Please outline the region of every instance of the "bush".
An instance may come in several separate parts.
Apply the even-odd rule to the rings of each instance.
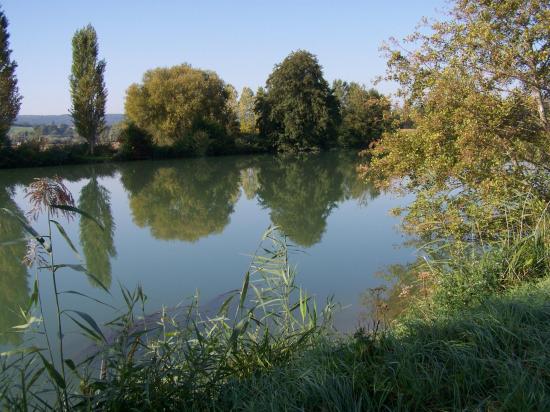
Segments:
[[[46,149],[42,149],[40,143],[35,141],[31,141],[16,147],[6,147],[0,151],[0,168],[34,167],[43,166],[52,166],[68,164],[83,163],[91,159],[85,159],[86,153],[86,145],[54,146]]]
[[[153,146],[152,137],[145,131],[136,126],[133,122],[127,122],[121,129],[118,137],[118,141],[120,145],[119,150],[119,156],[125,159],[143,159],[150,158],[153,153]]]

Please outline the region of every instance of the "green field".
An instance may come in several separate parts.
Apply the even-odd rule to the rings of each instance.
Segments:
[[[33,131],[33,127],[27,126],[11,126],[11,127],[8,134],[11,136],[17,135],[24,132],[29,132],[29,133]]]

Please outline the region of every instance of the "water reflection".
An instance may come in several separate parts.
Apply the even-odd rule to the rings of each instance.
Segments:
[[[405,264],[390,264],[382,271],[375,274],[386,282],[386,286],[369,289],[362,293],[361,300],[361,304],[364,309],[360,315],[360,320],[368,326],[380,321],[384,324],[392,321],[411,307],[414,303],[427,298],[431,284],[430,268],[424,257],[419,256],[415,260]],[[430,260],[438,256],[437,254],[430,255]],[[418,241],[414,240],[411,244],[418,245]]]
[[[148,227],[155,238],[165,240],[179,240],[193,242],[211,234],[222,232],[229,222],[240,193],[239,186],[249,201],[257,195],[261,205],[269,210],[272,223],[278,226],[298,245],[308,247],[319,242],[326,228],[326,220],[338,202],[352,198],[365,203],[378,195],[371,186],[359,180],[355,171],[357,162],[355,156],[341,153],[281,158],[267,156],[252,157],[247,159],[237,158],[195,159],[162,163],[146,162],[137,165],[131,165],[121,168],[121,180],[130,196],[130,205],[135,223],[141,227]]]
[[[248,167],[240,170],[240,183],[244,193],[247,199],[249,200],[253,199],[256,195],[260,186],[259,177],[259,169],[255,167]]]
[[[144,170],[139,172],[145,174],[146,179],[142,180],[131,170],[132,176],[122,176],[130,195],[130,205],[135,223],[141,227],[149,227],[153,236],[158,239],[167,240],[180,240],[194,242],[212,233],[221,233],[228,223],[235,204],[239,197],[239,170],[233,159],[223,158],[213,160],[209,159],[197,159],[175,162],[159,167],[153,163],[144,164]]]
[[[114,243],[114,233],[115,227],[111,210],[110,199],[110,191],[99,183],[95,173],[88,183],[81,189],[79,200],[78,207],[95,217],[104,228],[99,227],[95,222],[89,219],[80,219],[80,241],[88,270],[97,280],[93,278],[89,278],[90,282],[93,286],[98,286],[98,279],[104,286],[109,287],[111,283],[111,258],[116,256],[116,249]]]
[[[28,272],[22,261],[26,249],[22,227],[17,220],[0,211],[0,329],[0,344],[16,344],[20,342],[20,334],[10,333],[10,329],[20,323],[21,319],[18,314],[20,308],[25,308],[29,301]],[[23,213],[12,199],[13,193],[11,188],[0,186],[0,208],[6,208],[23,216]]]
[[[380,195],[380,192],[372,183],[360,178],[357,172],[357,167],[360,162],[359,156],[346,152],[334,154],[337,163],[335,167],[342,176],[342,195],[341,200],[348,200],[353,199],[363,206],[367,206],[368,202],[374,199]]]
[[[261,204],[270,210],[270,216],[273,224],[279,226],[284,233],[294,242],[300,246],[309,247],[319,242],[326,228],[326,220],[342,195],[342,176],[336,167],[335,156],[309,156],[304,158],[274,158],[262,164],[260,176],[260,186],[258,192]]]

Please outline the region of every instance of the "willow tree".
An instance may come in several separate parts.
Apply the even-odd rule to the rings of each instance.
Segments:
[[[18,92],[17,81],[15,74],[15,70],[17,66],[16,62],[11,59],[11,52],[9,45],[8,21],[3,11],[0,8],[0,148],[6,141],[8,132],[19,111],[21,103],[21,97]]]
[[[185,64],[176,66],[150,70],[145,73],[141,84],[132,84],[126,92],[125,109],[127,118],[137,126],[151,134],[156,145],[169,146],[177,143],[199,152],[201,147],[214,145],[224,141],[233,132],[236,125],[236,91],[222,80],[215,72],[197,69]]]
[[[72,103],[70,111],[77,133],[88,141],[91,155],[105,126],[105,108],[107,96],[107,92],[104,80],[104,75],[106,64],[104,60],[98,60],[98,44],[96,30],[90,24],[76,32],[72,40],[73,58],[70,80],[70,88]]]

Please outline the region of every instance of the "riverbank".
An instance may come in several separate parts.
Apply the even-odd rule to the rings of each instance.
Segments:
[[[462,308],[453,313],[441,315],[436,306],[422,313],[421,317],[397,323],[392,330],[374,336],[359,332],[354,337],[331,341],[320,340],[313,349],[299,354],[290,362],[244,380],[229,383],[218,409],[249,410],[339,410],[343,411],[382,410],[548,410],[550,406],[550,369],[546,360],[550,355],[548,343],[550,336],[550,279],[544,280],[512,289],[503,294],[496,294],[479,305]]]
[[[37,144],[29,143],[14,147],[0,149],[0,169],[26,168],[86,164],[92,164],[139,160],[159,160],[201,157],[196,154],[176,147],[150,147],[145,152],[141,151],[131,152],[113,148],[111,145],[100,145],[96,147],[94,155],[89,155],[89,148],[87,144],[53,147],[43,149]],[[255,144],[250,144],[243,141],[223,151],[214,151],[205,155],[209,156],[238,155],[269,153],[273,151]]]

